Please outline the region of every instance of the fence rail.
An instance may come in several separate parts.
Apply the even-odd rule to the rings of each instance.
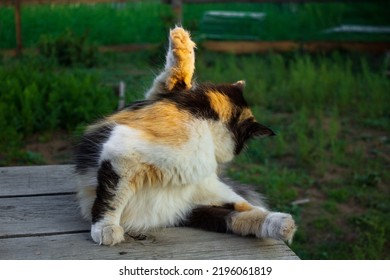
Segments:
[[[96,3],[119,2],[125,2],[138,1],[140,0],[0,0],[0,5],[10,5],[12,6],[18,3],[21,4],[80,4],[91,3],[89,4]]]
[[[0,6],[14,6],[14,11],[16,42],[16,47],[14,51],[6,50],[5,53],[11,54],[15,53],[17,56],[21,55],[23,50],[22,35],[22,30],[21,26],[22,22],[21,9],[22,5],[51,4],[85,4],[112,3],[139,2],[139,0],[0,0]],[[161,0],[160,2],[171,5],[175,18],[175,22],[182,23],[182,10],[183,4],[219,3],[245,2],[250,3],[303,3],[316,2],[320,3],[331,2],[370,2],[367,0],[245,0],[241,1],[233,0]],[[347,49],[352,45],[352,50],[373,51],[385,51],[390,49],[390,43],[386,42],[376,42],[372,43],[366,42],[359,42],[357,49],[355,42],[341,44],[340,42],[320,42],[309,46],[319,46],[319,50],[328,50],[334,48],[341,48]],[[300,43],[296,42],[288,42],[289,47],[286,48],[286,42],[253,42],[255,43],[244,42],[249,47],[243,48],[248,50],[261,51],[269,47],[274,50],[287,50],[299,48]],[[218,42],[205,42],[205,48],[209,47],[214,50],[225,51],[242,52],[234,45],[237,43],[228,42],[224,43]],[[137,46],[134,48],[130,45],[116,47],[112,46],[106,47],[101,47],[101,49],[106,51],[135,50],[144,49]],[[302,49],[312,50],[316,47],[306,47]],[[150,44],[145,44],[148,48],[150,48]],[[379,2],[386,0],[375,0]]]
[[[320,2],[371,2],[368,0],[161,0],[162,3],[170,4],[181,3],[194,3],[192,4],[201,3],[232,3],[236,2],[257,3],[297,3]],[[121,2],[138,2],[141,0],[0,0],[0,5],[13,5],[17,2],[24,4],[57,4],[94,3]],[[376,0],[379,1],[387,1],[385,0]]]

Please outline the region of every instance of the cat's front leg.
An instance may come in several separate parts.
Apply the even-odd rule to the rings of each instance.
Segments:
[[[107,245],[112,246],[121,242],[124,241],[124,232],[123,228],[119,225],[115,224],[108,224],[108,225],[104,222],[99,222],[94,224],[93,224],[91,228],[91,236],[94,241],[100,245]]]
[[[124,240],[124,231],[120,224],[120,218],[124,208],[128,202],[130,189],[128,187],[128,183],[126,179],[120,177],[113,167],[110,161],[107,160],[102,162],[98,171],[98,185],[96,191],[96,198],[92,208],[92,217],[91,236],[94,241],[100,245],[109,245],[111,246],[121,242]]]
[[[195,67],[195,44],[191,39],[189,32],[181,27],[177,27],[170,31],[169,42],[169,48],[166,57],[166,62],[164,70],[156,77],[151,88],[150,88],[146,94],[146,98],[153,98],[155,94],[158,94],[175,90],[189,90],[192,86],[192,79]]]

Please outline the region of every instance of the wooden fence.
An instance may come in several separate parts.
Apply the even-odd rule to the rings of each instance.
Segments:
[[[239,53],[254,52],[262,52],[271,50],[280,51],[288,51],[300,49],[307,51],[328,51],[334,49],[341,49],[357,51],[382,52],[390,50],[390,42],[321,42],[306,42],[304,43],[292,41],[261,42],[213,41],[207,41],[202,44],[205,48],[216,51]],[[21,9],[22,5],[37,4],[91,4],[112,2],[139,2],[139,0],[0,0],[0,5],[13,6],[14,8],[16,43],[16,49],[13,51],[7,51],[5,52],[21,56],[23,48],[21,23],[22,23]],[[177,23],[182,23],[182,10],[183,4],[192,3],[190,4],[211,3],[231,3],[236,2],[259,3],[297,3],[320,2],[367,2],[367,0],[246,0],[242,1],[232,0],[161,0],[162,3],[171,5]],[[136,45],[106,46],[100,47],[100,51],[129,51],[152,48],[156,45],[150,44],[134,44]]]

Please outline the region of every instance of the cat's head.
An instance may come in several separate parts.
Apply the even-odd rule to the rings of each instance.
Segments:
[[[257,122],[244,97],[243,93],[245,86],[245,81],[239,81],[233,84],[221,85],[215,86],[215,88],[209,89],[207,94],[209,98],[211,106],[218,114],[220,119],[225,123],[227,128],[231,131],[235,145],[234,150],[234,154],[239,154],[245,146],[245,145],[251,138],[271,136],[276,134],[269,128]]]

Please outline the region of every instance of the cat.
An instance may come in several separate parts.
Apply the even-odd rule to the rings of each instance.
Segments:
[[[114,245],[123,241],[125,233],[136,235],[152,229],[173,226],[186,226],[221,232],[227,232],[244,236],[251,235],[261,238],[273,238],[291,242],[296,229],[295,222],[290,214],[269,211],[258,195],[249,189],[232,187],[219,177],[224,165],[229,162],[242,151],[249,139],[275,135],[271,129],[257,122],[243,96],[245,82],[241,81],[231,84],[194,84],[193,77],[195,66],[195,44],[191,39],[189,32],[179,26],[170,30],[169,43],[165,67],[155,79],[144,100],[135,102],[121,110],[89,126],[75,149],[75,164],[79,182],[78,196],[82,215],[91,222],[91,237],[97,244]]]

